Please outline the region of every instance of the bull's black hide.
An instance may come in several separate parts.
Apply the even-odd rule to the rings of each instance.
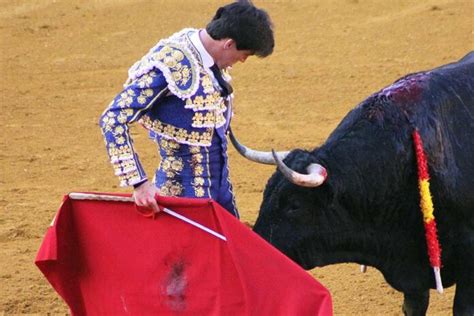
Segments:
[[[408,75],[369,97],[348,113],[322,146],[311,151],[293,150],[285,160],[285,164],[303,174],[309,163],[317,162],[326,168],[328,177],[324,184],[315,188],[300,187],[290,182],[278,171],[273,174],[266,187],[259,215],[254,230],[303,267],[307,269],[342,262],[355,262],[380,269],[389,285],[405,294],[404,312],[412,315],[425,314],[428,306],[429,289],[436,286],[428,258],[417,180],[416,159],[411,135],[415,127],[419,129],[428,159],[431,189],[442,252],[442,278],[445,288],[457,284],[453,310],[456,315],[474,315],[474,51],[460,61],[431,70]]]

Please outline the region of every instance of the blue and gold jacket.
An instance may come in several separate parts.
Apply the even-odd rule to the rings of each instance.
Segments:
[[[148,179],[135,151],[129,129],[131,123],[138,122],[149,131],[149,135],[158,144],[161,158],[160,165],[155,174],[154,181],[163,196],[212,197],[237,216],[232,190],[228,174],[226,132],[230,123],[232,95],[224,99],[220,93],[220,87],[209,68],[205,67],[199,51],[190,38],[199,31],[195,29],[184,29],[169,38],[162,40],[129,69],[129,76],[124,86],[124,90],[116,96],[101,116],[100,123],[109,157],[122,186],[130,186]]]

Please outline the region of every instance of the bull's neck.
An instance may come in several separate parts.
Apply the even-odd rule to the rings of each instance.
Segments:
[[[422,279],[420,276],[429,274],[429,264],[424,243],[423,234],[400,230],[396,231],[386,228],[377,229],[366,227],[356,225],[357,229],[336,231],[328,234],[318,234],[314,240],[318,240],[318,244],[308,248],[313,255],[312,257],[318,259],[310,265],[315,266],[323,266],[331,264],[352,262],[374,267],[381,271],[388,283],[402,292],[408,283],[412,286],[423,287],[427,284],[422,284],[424,281],[419,284],[414,285],[410,282],[417,275],[418,280]],[[330,253],[324,249],[331,249]]]

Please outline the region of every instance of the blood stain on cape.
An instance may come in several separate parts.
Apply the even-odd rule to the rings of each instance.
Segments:
[[[188,285],[188,281],[186,275],[185,264],[183,260],[180,260],[175,262],[170,265],[170,270],[168,274],[165,278],[163,285],[162,283],[161,293],[164,299],[164,303],[173,311],[179,312],[180,311],[184,311],[186,307],[186,290]]]

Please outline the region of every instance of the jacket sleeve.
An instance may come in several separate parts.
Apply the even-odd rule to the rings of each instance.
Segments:
[[[120,178],[120,186],[130,186],[140,183],[147,179],[145,172],[133,147],[133,141],[130,134],[129,125],[138,120],[161,98],[165,96],[168,90],[166,81],[161,72],[155,71],[151,71],[138,78],[125,87],[123,91],[117,95],[100,117],[99,124],[102,130],[109,158],[113,166],[115,173]]]

